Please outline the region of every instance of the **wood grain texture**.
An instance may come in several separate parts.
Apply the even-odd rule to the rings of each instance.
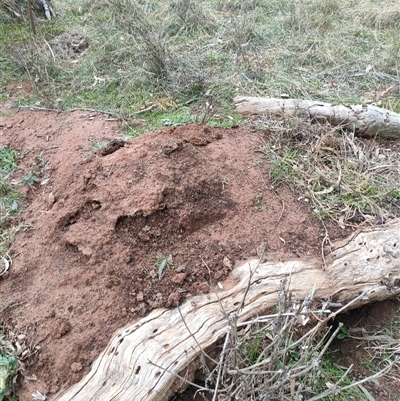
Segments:
[[[149,363],[150,361],[175,373],[183,372],[199,354],[199,346],[206,350],[226,333],[226,316],[240,307],[252,269],[253,273],[245,305],[239,315],[238,322],[247,320],[268,310],[276,304],[277,290],[281,280],[290,278],[290,289],[294,297],[303,300],[315,283],[316,287],[314,299],[319,300],[329,298],[333,301],[345,304],[361,294],[366,295],[351,305],[350,309],[373,301],[387,299],[400,293],[400,223],[397,219],[390,224],[368,231],[356,233],[348,240],[336,246],[334,252],[327,258],[327,268],[323,268],[320,262],[315,260],[298,260],[279,263],[268,263],[260,264],[255,260],[234,269],[228,283],[235,283],[228,289],[218,290],[207,295],[192,297],[179,308],[186,321],[186,327],[177,308],[171,310],[161,309],[155,310],[146,317],[116,333],[105,350],[94,363],[89,374],[76,384],[51,398],[58,401],[116,400],[121,401],[166,401],[172,394],[172,386],[175,380],[174,375]],[[196,339],[189,333],[187,327]]]
[[[234,102],[237,111],[244,116],[264,114],[273,117],[299,117],[310,121],[327,122],[334,126],[340,126],[354,130],[356,135],[362,137],[376,137],[396,139],[400,139],[400,114],[385,109],[370,105],[339,105],[309,100],[288,99],[245,97],[235,97]]]

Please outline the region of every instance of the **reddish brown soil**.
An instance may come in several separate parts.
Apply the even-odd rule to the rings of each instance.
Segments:
[[[222,129],[196,125],[174,128],[147,134],[130,142],[124,142],[116,121],[109,121],[104,115],[81,111],[66,114],[44,111],[14,111],[10,102],[2,105],[0,112],[0,145],[11,146],[20,152],[30,150],[21,162],[25,172],[33,170],[41,182],[26,190],[29,203],[19,222],[31,225],[31,230],[19,233],[11,251],[13,263],[9,273],[0,280],[1,305],[16,305],[1,316],[17,331],[27,333],[30,343],[42,347],[39,355],[26,372],[29,377],[36,376],[37,380],[21,380],[19,392],[21,401],[31,399],[30,393],[36,390],[49,395],[81,379],[116,330],[135,321],[153,308],[172,307],[192,295],[207,292],[211,283],[223,280],[235,265],[257,255],[256,249],[262,242],[266,243],[267,257],[277,261],[321,255],[321,238],[325,236],[325,229],[310,217],[310,209],[285,187],[272,189],[269,177],[270,169],[267,159],[258,150],[262,141],[268,141],[268,132],[253,131],[249,128]],[[164,254],[173,265],[165,267],[160,278],[156,261],[158,252]],[[330,240],[349,234],[338,229],[330,229]],[[106,148],[93,152],[93,144],[99,141],[111,142]]]

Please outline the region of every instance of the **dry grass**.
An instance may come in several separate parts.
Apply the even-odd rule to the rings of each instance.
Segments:
[[[299,193],[299,200],[309,203],[315,216],[322,220],[328,218],[335,220],[341,227],[368,224],[372,225],[381,224],[400,215],[400,193],[398,184],[400,180],[400,145],[396,142],[380,142],[374,139],[362,139],[355,137],[352,133],[329,125],[311,124],[295,119],[277,121],[267,119],[258,121],[258,128],[270,130],[270,140],[260,149],[272,164],[271,179],[274,186],[283,183],[289,186]]]
[[[226,335],[221,346],[218,362],[210,365],[211,360],[203,350],[199,353],[203,362],[203,374],[206,378],[204,385],[191,383],[204,400],[223,401],[239,400],[244,401],[266,400],[289,401],[332,399],[336,401],[346,401],[350,399],[371,400],[373,396],[361,385],[398,370],[400,362],[394,351],[386,357],[386,362],[381,370],[359,380],[351,379],[352,366],[345,368],[332,364],[325,354],[334,338],[341,332],[343,326],[340,322],[336,329],[329,329],[327,323],[347,307],[342,308],[336,312],[331,312],[329,302],[324,302],[319,307],[313,299],[313,289],[303,301],[294,299],[288,288],[290,283],[283,279],[277,291],[277,307],[273,314],[258,316],[248,321],[240,321],[240,306],[236,312],[230,313],[226,320]],[[177,380],[186,380],[177,375]]]
[[[63,14],[63,18],[49,24],[38,25],[38,41],[27,40],[21,29],[3,22],[6,35],[0,39],[7,51],[8,76],[22,73],[35,83],[43,105],[65,109],[78,106],[95,107],[117,113],[129,122],[146,102],[167,98],[179,105],[194,97],[197,107],[206,101],[217,102],[228,109],[234,94],[276,96],[286,92],[290,97],[342,102],[361,102],[365,98],[374,99],[394,84],[399,83],[400,45],[400,32],[397,25],[399,9],[388,0],[377,4],[372,1],[327,0],[321,3],[315,0],[273,0],[266,2],[255,0],[208,1],[176,0],[143,2],[132,0],[105,0],[77,2],[71,1],[54,4]],[[80,52],[71,51],[71,45],[60,46],[69,32],[88,39],[88,48]],[[154,113],[148,116],[154,123]],[[396,99],[396,95],[389,93],[391,99]]]

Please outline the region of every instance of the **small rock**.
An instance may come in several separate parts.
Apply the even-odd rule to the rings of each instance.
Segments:
[[[166,306],[169,307],[173,306],[177,306],[179,303],[181,295],[177,292],[172,292],[168,297]]]
[[[130,122],[130,124],[131,126],[137,128],[135,127],[139,127],[143,125],[145,120],[142,120],[136,119]]]
[[[151,238],[147,235],[143,233],[139,232],[138,235],[139,239],[143,242],[147,242],[150,241]]]
[[[71,371],[75,373],[76,373],[82,370],[83,368],[81,363],[73,362],[75,363],[72,363],[71,367]]]
[[[50,210],[53,206],[56,201],[56,199],[53,193],[51,192],[49,195],[47,202],[47,209]]]
[[[52,394],[53,394],[57,393],[60,389],[60,386],[58,385],[52,385],[50,388],[49,392]]]
[[[209,284],[206,282],[202,282],[204,283],[196,283],[194,286],[196,293],[196,295],[198,295],[206,293],[209,291]]]
[[[153,308],[158,308],[163,306],[164,302],[163,297],[161,293],[157,293],[153,299],[149,301],[150,306]]]
[[[186,277],[186,273],[178,273],[173,276],[171,282],[178,285],[183,283]]]
[[[53,337],[57,339],[60,338],[69,332],[71,328],[71,324],[67,321],[63,320],[59,319],[61,320],[56,321],[55,325],[53,327]]]
[[[232,270],[233,266],[233,264],[231,260],[226,256],[223,259],[223,266],[229,269],[230,270]]]
[[[144,299],[144,295],[142,291],[141,292],[140,291],[136,297],[136,299],[138,303],[143,301]]]

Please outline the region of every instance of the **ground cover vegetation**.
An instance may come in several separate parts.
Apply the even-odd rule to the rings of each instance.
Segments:
[[[400,6],[392,1],[305,0],[223,0],[171,0],[165,1],[103,0],[78,2],[70,0],[53,3],[57,16],[50,21],[36,19],[36,37],[32,33],[28,18],[13,19],[2,4],[0,17],[0,101],[8,100],[10,81],[28,81],[34,90],[17,98],[18,106],[64,110],[83,108],[102,110],[122,121],[127,137],[135,137],[148,130],[196,122],[229,127],[239,124],[243,119],[232,109],[232,98],[237,95],[245,95],[315,99],[337,103],[373,103],[400,113]],[[399,144],[360,140],[343,130],[319,125],[310,126],[299,120],[270,121],[261,117],[256,128],[269,131],[271,140],[260,148],[261,157],[267,158],[272,166],[271,181],[276,185],[290,185],[312,208],[314,215],[320,219],[332,218],[340,225],[379,224],[399,215],[400,204]],[[7,250],[16,231],[28,227],[15,219],[25,203],[19,185],[36,185],[42,178],[33,169],[18,175],[18,180],[13,175],[20,157],[13,149],[2,147],[0,151],[0,273],[6,270],[10,262]],[[12,377],[17,370],[15,345],[0,336],[1,398],[11,397]],[[398,351],[398,329],[389,334],[374,336],[368,350],[385,354],[384,363]],[[260,360],[260,344],[268,342],[267,329],[256,327],[251,342],[244,345],[245,357],[253,363]],[[288,350],[291,364],[302,356],[287,346],[292,339],[286,333],[284,349]],[[168,264],[168,256],[162,255],[156,261],[160,278]],[[262,210],[262,198],[254,198],[254,207]]]
[[[399,350],[398,340],[394,339],[387,327],[372,335],[366,332],[357,337],[357,331],[350,333],[342,323],[332,324],[328,330],[325,323],[327,316],[334,320],[338,314],[329,311],[329,303],[325,303],[320,309],[314,309],[313,288],[302,302],[294,300],[290,292],[290,281],[282,280],[277,290],[278,294],[277,308],[269,314],[255,317],[248,321],[238,323],[239,313],[232,313],[226,316],[226,334],[217,362],[200,349],[203,371],[206,378],[204,386],[197,384],[193,384],[201,398],[205,400],[229,400],[233,398],[243,400],[305,400],[314,401],[322,399],[337,400],[371,400],[375,399],[365,387],[364,383],[378,378],[391,370],[393,366],[400,361],[394,356]],[[360,341],[373,359],[381,359],[370,363],[373,367],[366,376],[355,380],[349,375],[352,367],[345,367],[332,361],[332,351],[328,350],[335,338],[342,338],[352,336]]]

